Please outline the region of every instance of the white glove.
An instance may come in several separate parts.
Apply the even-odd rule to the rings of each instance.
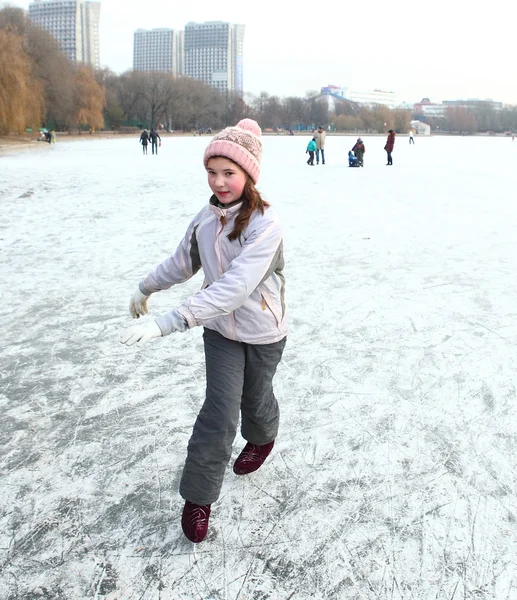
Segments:
[[[131,314],[133,318],[139,318],[140,315],[144,315],[148,314],[147,301],[149,297],[141,292],[139,288],[133,295],[130,301],[129,309]]]
[[[154,320],[128,327],[123,333],[120,339],[120,342],[129,346],[133,345],[134,343],[145,342],[149,341],[151,339],[162,336],[162,331],[156,322]]]
[[[161,330],[163,336],[169,335],[174,332],[185,332],[188,328],[188,324],[185,318],[179,313],[177,309],[173,309],[173,310],[157,318],[156,322]]]

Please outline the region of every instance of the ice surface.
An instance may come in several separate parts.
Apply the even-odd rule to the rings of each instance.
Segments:
[[[517,145],[506,138],[417,138],[413,147],[404,136],[396,141],[393,167],[385,166],[384,137],[367,137],[364,169],[345,166],[354,138],[328,137],[326,166],[306,166],[306,137],[265,137],[260,189],[283,218],[291,336],[275,381],[282,412],[281,430],[274,451],[261,471],[241,479],[228,470],[220,500],[213,508],[208,540],[195,547],[183,537],[179,520],[183,503],[177,490],[189,435],[204,394],[204,367],[200,328],[129,349],[118,342],[120,331],[132,322],[128,312],[129,297],[148,270],[174,250],[191,218],[209,198],[201,156],[209,137],[165,138],[159,156],[143,156],[137,139],[61,141],[22,154],[0,157],[0,305],[3,343],[0,349],[0,598],[228,600],[517,598],[516,419],[517,329]],[[150,298],[150,311],[155,316],[175,306],[202,284],[201,273],[191,281]],[[244,443],[238,435],[234,449],[235,457]]]

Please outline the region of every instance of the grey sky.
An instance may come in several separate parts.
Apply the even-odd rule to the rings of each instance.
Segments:
[[[378,88],[395,92],[399,101],[416,102],[426,95],[434,101],[469,97],[486,98],[517,104],[517,89],[515,61],[515,36],[511,28],[517,14],[516,4],[508,0],[495,0],[482,5],[465,0],[436,0],[430,2],[371,0],[367,2],[283,2],[279,0],[263,0],[254,4],[240,0],[175,2],[168,0],[102,0],[101,17],[101,64],[119,73],[132,67],[133,33],[138,28],[170,27],[181,30],[188,21],[222,20],[246,25],[244,53],[244,84],[246,92],[258,93],[264,91],[282,96],[301,95],[329,84],[342,85],[358,91],[367,91]],[[27,8],[30,0],[14,1],[17,5]]]

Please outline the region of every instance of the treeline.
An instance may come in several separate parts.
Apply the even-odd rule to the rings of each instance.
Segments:
[[[245,100],[238,95],[224,94],[198,81],[184,77],[177,78],[163,73],[149,73],[130,71],[118,76],[108,71],[99,74],[106,91],[107,104],[106,111],[106,127],[113,130],[129,123],[142,128],[161,124],[168,129],[188,131],[208,128],[217,129],[236,122],[242,118],[249,117],[258,121],[263,129],[279,129],[310,130],[321,124],[336,131],[382,131],[391,128],[406,132],[409,127],[410,111],[392,111],[385,107],[366,109],[352,103],[345,103],[334,112],[329,112],[327,98],[318,98],[318,92],[307,92],[306,98],[294,97],[281,97],[263,92],[258,95],[247,94]]]
[[[64,55],[53,37],[33,24],[21,9],[8,7],[0,10],[0,133],[21,132],[30,127],[36,128],[52,124],[54,128],[68,128],[74,126],[88,125],[95,128],[102,127],[104,122],[105,93],[103,87],[98,83],[94,71],[86,66],[75,66]]]
[[[453,133],[474,133],[478,132],[482,133],[491,132],[497,133],[510,132],[517,132],[517,106],[506,106],[499,110],[494,109],[489,103],[481,103],[477,107],[449,106],[447,109],[446,116],[439,118],[425,118],[424,121],[430,125],[433,131],[441,131]]]

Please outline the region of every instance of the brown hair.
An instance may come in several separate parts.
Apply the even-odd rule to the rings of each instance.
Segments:
[[[269,207],[269,203],[264,200],[247,173],[246,174],[246,181],[241,198],[242,202],[242,205],[238,214],[235,219],[235,224],[233,229],[227,237],[231,241],[238,239],[248,223],[254,211],[257,210],[262,214],[264,214],[265,209]]]

